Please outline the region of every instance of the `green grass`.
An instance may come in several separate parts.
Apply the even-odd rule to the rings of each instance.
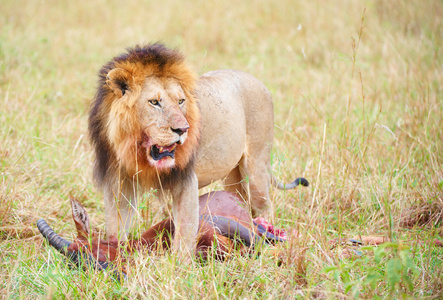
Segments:
[[[0,295],[5,298],[80,298],[193,298],[213,299],[258,298],[416,298],[437,299],[443,297],[443,249],[432,245],[433,238],[443,239],[443,199],[443,4],[439,1],[310,1],[300,2],[288,1],[130,1],[8,1],[3,1],[0,16],[0,199]],[[279,227],[298,229],[302,238],[283,246],[282,265],[267,251],[258,258],[235,257],[224,263],[210,261],[204,265],[183,266],[172,256],[138,256],[127,282],[119,283],[102,274],[68,269],[60,255],[44,243],[35,226],[36,219],[44,218],[66,238],[74,238],[68,195],[73,194],[86,206],[94,227],[104,229],[103,198],[92,182],[92,150],[87,137],[87,112],[96,87],[96,74],[100,66],[129,46],[156,41],[181,49],[198,73],[223,68],[239,69],[251,73],[265,83],[274,95],[275,133],[273,160],[274,173],[285,182],[302,175],[310,181],[311,187],[289,191],[271,191],[272,201],[269,216]],[[362,257],[342,258],[343,246],[331,247],[330,240],[360,235],[390,236],[393,243],[380,247],[364,247]],[[140,224],[148,225],[163,218],[161,203],[146,196]]]

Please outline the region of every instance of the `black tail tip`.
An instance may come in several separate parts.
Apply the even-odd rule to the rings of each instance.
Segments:
[[[307,179],[300,177],[301,178],[297,178],[294,182],[298,184],[299,185],[301,185],[307,187],[309,186],[309,183]]]

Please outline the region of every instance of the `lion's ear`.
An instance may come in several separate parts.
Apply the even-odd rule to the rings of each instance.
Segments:
[[[113,91],[118,98],[122,97],[129,88],[132,77],[130,73],[128,71],[121,68],[115,68],[108,72],[107,77],[106,83]]]

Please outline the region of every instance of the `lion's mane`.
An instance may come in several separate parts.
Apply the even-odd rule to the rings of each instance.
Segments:
[[[186,96],[187,106],[185,117],[189,124],[188,137],[184,144],[178,146],[175,155],[175,167],[160,174],[165,184],[172,184],[178,177],[187,175],[193,167],[193,161],[198,144],[199,134],[200,113],[196,99],[193,94],[197,76],[185,63],[184,57],[180,52],[167,48],[159,43],[145,46],[138,46],[128,49],[126,53],[115,57],[101,68],[99,72],[98,88],[90,109],[89,120],[89,132],[91,141],[95,151],[94,177],[99,186],[123,176],[132,178],[137,173],[142,184],[155,181],[158,175],[155,169],[149,163],[146,157],[139,148],[142,130],[138,120],[135,102],[137,101],[145,79],[150,76],[175,78],[180,84]],[[107,80],[108,73],[117,67],[130,73],[130,80],[118,82],[123,92],[128,89],[132,92],[131,97],[123,103],[115,102],[120,100],[108,85]]]

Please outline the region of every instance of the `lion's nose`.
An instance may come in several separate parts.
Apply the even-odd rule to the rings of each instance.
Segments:
[[[176,133],[180,136],[187,132],[188,128],[189,130],[189,125],[188,127],[180,128],[172,128],[171,126],[171,130]]]

